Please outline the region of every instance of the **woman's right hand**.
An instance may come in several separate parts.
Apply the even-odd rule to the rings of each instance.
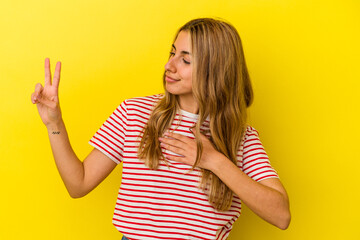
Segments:
[[[45,60],[45,77],[44,88],[40,83],[36,84],[34,93],[32,93],[31,97],[32,103],[37,105],[38,112],[43,122],[47,127],[53,124],[58,124],[62,119],[60,107],[59,105],[58,90],[60,78],[61,62],[57,62],[54,75],[53,81],[51,81],[50,61],[48,57]]]

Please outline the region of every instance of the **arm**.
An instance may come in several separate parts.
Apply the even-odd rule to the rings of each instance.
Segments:
[[[220,153],[217,161],[213,161],[214,164],[209,169],[215,174],[256,214],[268,222],[282,229],[286,229],[290,222],[290,217],[289,202],[287,194],[279,179],[273,178],[257,182],[252,179],[243,172],[228,159]]]
[[[90,153],[83,162],[80,161],[74,152],[70,144],[66,129],[62,120],[58,125],[54,126],[55,125],[48,126],[48,134],[54,158],[57,168],[64,183],[71,197],[76,198],[82,197],[86,195],[90,192],[108,176],[116,166],[117,164],[104,154],[95,148]]]
[[[96,149],[95,149],[87,156],[83,162],[80,161],[74,152],[70,144],[65,125],[62,119],[58,96],[58,90],[60,75],[61,64],[59,61],[56,66],[53,82],[51,82],[50,64],[49,59],[45,59],[45,85],[37,84],[34,92],[31,97],[32,103],[37,105],[39,114],[48,131],[48,134],[55,162],[62,179],[71,197],[76,198],[84,196],[92,190],[104,179],[109,175],[116,165],[111,159]]]
[[[203,144],[203,152],[198,167],[210,170],[215,174],[256,214],[268,222],[282,229],[286,229],[290,222],[290,214],[288,197],[284,188],[278,179],[268,179],[258,182],[255,181],[243,172],[240,169],[221,153],[215,150],[210,141],[203,135],[200,136]],[[184,157],[168,156],[170,160],[182,162],[191,165],[195,164],[197,150],[196,143],[194,139],[175,133],[165,133],[166,138],[159,138],[163,147],[175,153],[182,155]]]

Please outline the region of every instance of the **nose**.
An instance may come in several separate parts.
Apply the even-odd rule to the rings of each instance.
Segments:
[[[176,69],[174,61],[173,63],[174,59],[173,57],[170,57],[168,61],[165,65],[165,70],[170,72],[174,72],[172,73],[176,72]]]

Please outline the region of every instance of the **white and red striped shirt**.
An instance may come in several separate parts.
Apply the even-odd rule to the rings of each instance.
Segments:
[[[123,162],[122,179],[113,217],[113,225],[130,240],[147,240],[162,239],[166,240],[185,239],[216,239],[221,240],[226,239],[230,232],[233,224],[240,215],[241,211],[241,202],[238,196],[234,195],[231,207],[228,211],[216,211],[208,201],[207,195],[199,187],[201,172],[199,168],[189,172],[192,166],[166,159],[167,163],[161,161],[158,170],[151,170],[137,157],[137,153],[140,140],[139,135],[149,119],[153,107],[164,95],[158,94],[150,96],[126,99],[111,115],[91,139],[89,143],[117,163]],[[268,157],[259,139],[257,130],[249,126],[245,134],[237,155],[239,168],[255,181],[259,181],[269,178],[278,178],[276,171],[271,167]],[[198,115],[180,109],[172,123],[170,130],[194,139],[194,135],[189,130],[197,121]],[[200,128],[209,138],[209,117]],[[164,157],[168,154],[176,154],[163,149]]]

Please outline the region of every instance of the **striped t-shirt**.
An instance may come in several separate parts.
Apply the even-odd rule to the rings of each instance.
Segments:
[[[226,239],[230,232],[233,224],[240,215],[241,211],[241,202],[238,196],[234,195],[231,207],[228,211],[217,211],[208,201],[207,195],[199,187],[201,172],[199,167],[190,172],[192,166],[166,159],[167,154],[176,154],[163,149],[166,163],[161,161],[158,170],[151,170],[139,159],[137,152],[140,140],[139,135],[149,119],[152,110],[156,104],[164,95],[158,94],[150,96],[127,99],[120,104],[91,139],[89,143],[117,163],[123,162],[122,180],[117,199],[113,217],[113,225],[130,240],[147,240],[162,239],[166,240],[185,239]],[[259,139],[257,130],[249,126],[245,134],[237,155],[237,164],[239,168],[255,181],[259,181],[269,178],[279,178],[276,172],[271,166],[266,153]],[[190,128],[197,122],[198,115],[180,109],[172,123],[170,130],[194,139],[194,135],[190,132]],[[209,117],[200,128],[209,138]]]

